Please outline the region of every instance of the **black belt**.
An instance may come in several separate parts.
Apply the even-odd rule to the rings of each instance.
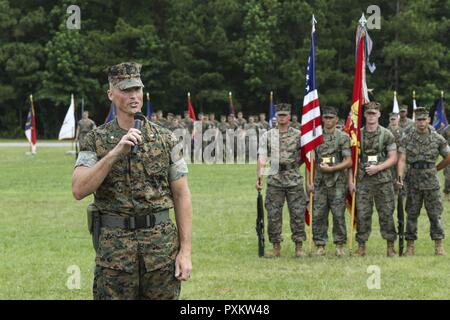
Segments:
[[[293,169],[296,169],[298,167],[297,164],[279,164],[279,171],[285,171]]]
[[[411,165],[410,166],[410,167],[416,169],[430,169],[435,167],[435,164],[430,162],[420,161],[409,164]]]
[[[153,228],[155,225],[163,223],[169,220],[169,210],[166,210],[151,214],[139,216],[135,216],[125,217],[109,215],[101,215],[101,227],[117,228],[121,228],[129,230],[139,229],[144,228]]]

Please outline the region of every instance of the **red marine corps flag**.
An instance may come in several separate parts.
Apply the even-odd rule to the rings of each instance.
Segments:
[[[365,27],[367,21],[362,14],[357,30],[356,45],[356,61],[351,110],[346,123],[344,130],[349,134],[352,153],[352,162],[353,184],[356,184],[356,179],[358,168],[358,159],[360,152],[360,146],[361,134],[360,132],[362,116],[362,106],[369,101],[366,83],[366,76],[365,69],[367,64],[371,72],[375,71],[375,67],[369,63],[369,57],[372,46],[372,42]],[[350,210],[351,216],[351,229],[349,241],[349,249],[352,250],[353,232],[355,221],[356,212],[355,211],[355,192],[347,195],[347,206]]]
[[[189,118],[194,121],[196,120],[196,117],[194,109],[192,105],[190,96],[190,92],[188,92],[188,110]]]
[[[323,141],[323,137],[321,124],[319,98],[315,80],[315,25],[316,21],[313,14],[312,21],[311,45],[307,68],[305,94],[303,104],[301,126],[301,157],[306,165],[306,169],[309,174],[310,183],[312,186],[314,179],[314,151]],[[305,209],[305,220],[308,225],[310,225],[309,244],[309,250],[312,251],[312,214],[311,216],[313,206],[312,193],[310,193],[309,210]]]

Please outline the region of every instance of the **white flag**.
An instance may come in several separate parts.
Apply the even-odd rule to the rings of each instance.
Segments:
[[[58,137],[59,140],[68,139],[74,139],[75,137],[75,115],[74,110],[75,112],[75,106],[73,94],[71,96],[71,103],[69,107],[68,111],[66,115]]]
[[[396,91],[394,91],[393,109],[393,111],[391,112],[399,114],[399,107],[396,94]]]

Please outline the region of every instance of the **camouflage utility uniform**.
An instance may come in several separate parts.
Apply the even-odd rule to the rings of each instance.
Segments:
[[[404,153],[406,157],[406,163],[409,167],[406,179],[408,190],[406,205],[407,218],[406,233],[405,238],[413,241],[417,239],[417,221],[422,206],[424,203],[430,222],[430,235],[432,240],[440,240],[444,239],[444,232],[441,217],[443,209],[439,191],[439,184],[436,167],[435,163],[439,155],[446,157],[450,150],[446,140],[435,131],[430,131],[425,134],[419,134],[415,128],[402,138],[399,152]]]
[[[290,128],[285,132],[280,132],[276,129],[272,129],[263,134],[259,145],[258,155],[265,156],[269,155],[273,157],[274,153],[279,153],[279,171],[273,174],[269,174],[267,178],[267,187],[265,203],[268,217],[268,227],[269,241],[274,244],[278,244],[283,240],[282,235],[282,212],[285,200],[286,198],[290,214],[290,225],[292,233],[292,239],[295,243],[299,243],[307,239],[304,228],[304,211],[306,203],[306,199],[303,184],[303,178],[298,171],[301,164],[299,157],[301,142],[300,132],[294,128]],[[278,149],[271,145],[270,140],[279,138],[279,144]]]
[[[357,226],[356,240],[362,246],[369,238],[371,230],[373,207],[374,201],[379,217],[380,231],[383,239],[392,242],[396,240],[396,232],[393,219],[394,203],[394,191],[392,181],[392,177],[390,167],[371,176],[365,173],[365,167],[370,164],[378,164],[387,160],[389,151],[397,151],[394,137],[390,131],[379,125],[375,132],[367,132],[364,127],[361,130],[361,155],[358,170],[356,190]]]
[[[444,188],[444,194],[448,197],[450,194],[450,166],[447,166],[444,170],[445,183]],[[442,136],[446,139],[448,144],[450,144],[450,125],[449,125],[445,127],[445,128],[442,132]]]
[[[182,157],[170,154],[177,142],[175,135],[168,130],[144,119],[141,130],[142,138],[137,154],[130,153],[120,156],[94,194],[93,206],[100,214],[101,227],[96,255],[96,265],[93,289],[94,299],[177,299],[180,291],[180,281],[175,278],[175,260],[179,247],[178,233],[175,224],[170,220],[168,210],[175,206],[169,183],[187,174],[187,166]],[[117,118],[112,121],[97,128],[87,134],[75,166],[92,167],[114,148],[128,131],[120,127]],[[130,86],[143,86],[138,77],[139,69],[134,64],[126,63],[112,67],[110,71],[110,83],[117,77],[137,74],[134,79],[129,77]]]
[[[84,139],[88,133],[92,130],[96,128],[96,125],[94,121],[90,119],[82,119],[78,121],[79,133],[79,137],[78,137],[80,145],[83,144]]]
[[[331,165],[335,165],[343,161],[344,157],[351,157],[350,142],[349,137],[344,133],[339,130],[335,129],[333,133],[323,132],[324,141],[316,150],[317,159],[316,164],[314,184],[314,199],[313,222],[313,237],[314,241],[317,246],[325,246],[328,239],[328,214],[331,209],[333,217],[333,239],[335,244],[339,245],[346,243],[345,205],[348,179],[347,170],[342,170],[331,173],[323,173],[319,168],[319,163],[325,162]]]

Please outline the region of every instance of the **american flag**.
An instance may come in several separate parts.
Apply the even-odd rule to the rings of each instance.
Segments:
[[[316,38],[315,25],[316,21],[313,15],[312,21],[311,44],[310,53],[308,61],[305,92],[302,111],[301,132],[301,156],[306,165],[308,171],[310,168],[310,152],[319,146],[323,141],[318,93],[315,80],[315,36]]]

